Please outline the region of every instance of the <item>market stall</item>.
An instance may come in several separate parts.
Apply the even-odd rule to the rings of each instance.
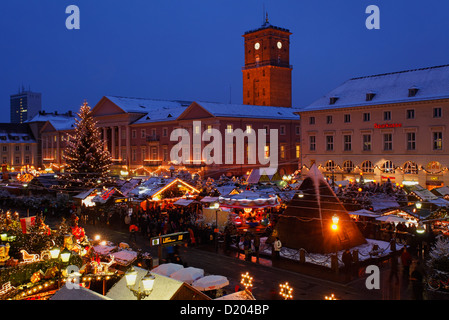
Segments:
[[[282,205],[277,195],[273,194],[256,192],[247,190],[238,194],[219,197],[219,204],[220,208],[224,208],[231,209],[235,215],[233,219],[238,228],[243,229],[240,231],[245,231],[249,228],[254,228],[256,232],[262,232],[270,224],[269,214],[266,209],[270,208],[279,207]]]

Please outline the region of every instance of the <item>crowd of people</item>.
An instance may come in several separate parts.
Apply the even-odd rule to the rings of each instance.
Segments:
[[[338,198],[345,204],[353,204],[361,207],[362,208],[368,209],[372,208],[372,201],[374,196],[379,195],[386,196],[399,203],[407,203],[407,198],[406,193],[400,185],[393,184],[389,179],[388,181],[382,184],[372,181],[365,183],[362,181],[355,181],[351,182],[345,186],[341,185],[335,186],[335,192]]]
[[[79,207],[73,212],[80,217],[80,223],[109,228],[125,232],[129,232],[129,239],[136,241],[137,237],[150,240],[151,238],[156,236],[181,232],[189,232],[188,245],[193,246],[199,244],[210,243],[215,240],[215,235],[213,226],[199,222],[201,215],[201,209],[195,205],[183,207],[173,205],[155,206],[146,210],[140,207],[134,207],[131,211],[129,206],[125,204],[123,205],[116,205],[111,208],[93,208]]]

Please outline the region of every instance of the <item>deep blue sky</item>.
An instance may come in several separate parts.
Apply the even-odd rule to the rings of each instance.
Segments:
[[[289,29],[293,34],[291,38],[291,63],[293,67],[293,103],[295,107],[305,106],[351,77],[445,64],[449,64],[449,1],[424,0],[318,0],[312,1],[290,0],[78,0],[15,0],[2,2],[0,13],[0,98],[1,122],[9,122],[9,95],[17,92],[21,84],[43,94],[43,108],[47,111],[77,110],[85,98],[93,107],[103,95],[115,95],[164,99],[178,99],[229,102],[231,93],[232,103],[242,103],[243,32],[262,26],[263,6],[268,11],[271,24]],[[381,13],[381,30],[369,30],[365,29],[366,7],[372,4],[379,6]],[[66,30],[66,7],[72,4],[78,5],[81,12],[81,30]]]

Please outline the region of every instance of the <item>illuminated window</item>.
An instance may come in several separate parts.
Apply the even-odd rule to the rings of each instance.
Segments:
[[[395,170],[393,162],[388,160],[389,161],[384,162],[382,166],[382,171],[385,173],[395,173]]]
[[[433,150],[442,150],[443,144],[442,138],[443,140],[442,132],[433,132]]]
[[[441,164],[440,163],[436,161],[432,161],[427,164],[427,171],[431,173],[437,173],[441,172],[442,168]]]
[[[285,159],[286,155],[286,149],[285,145],[281,145],[280,148],[280,155],[281,159]]]
[[[418,172],[418,167],[415,162],[409,161],[404,164],[404,168],[403,170],[405,174],[417,174]]]
[[[371,135],[369,134],[364,134],[363,137],[363,151],[371,151]]]
[[[332,160],[330,160],[326,162],[325,167],[326,171],[330,172],[334,171],[336,166],[334,161]]]
[[[349,173],[353,171],[355,166],[353,162],[349,160],[348,160],[343,163],[343,168],[345,172]]]
[[[232,124],[228,124],[227,127],[227,133],[232,133],[233,132],[233,128]]]
[[[362,164],[361,168],[364,173],[372,173],[374,172],[374,168],[371,162],[372,161],[364,161]]]

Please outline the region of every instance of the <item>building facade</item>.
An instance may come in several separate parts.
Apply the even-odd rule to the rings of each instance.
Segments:
[[[389,180],[399,184],[419,184],[430,189],[449,184],[449,141],[446,129],[449,119],[449,66],[446,65],[350,79],[326,95],[300,111],[302,136],[302,166],[304,173],[314,162],[326,176],[337,180],[356,180],[362,175],[364,180],[382,182]]]
[[[41,93],[32,92],[28,90],[27,92],[23,87],[18,93],[10,96],[10,123],[23,123],[35,116],[42,108],[42,98]]]
[[[9,171],[19,171],[24,167],[32,168],[38,166],[38,144],[28,124],[18,124],[2,123],[0,126],[0,157],[2,165],[6,165],[6,169]]]
[[[172,168],[181,169],[204,176],[235,175],[245,175],[252,169],[269,166],[270,153],[274,153],[278,156],[276,165],[281,175],[291,174],[297,170],[300,156],[300,125],[298,117],[294,113],[295,109],[275,107],[183,101],[169,101],[108,96],[102,98],[91,110],[101,132],[105,150],[110,152],[113,163],[112,173],[117,175],[123,172],[142,174],[146,174]],[[42,152],[45,166],[56,170],[63,169],[64,165],[62,158],[68,135],[73,131],[73,120],[57,126],[54,121],[50,121],[42,128]],[[267,133],[275,129],[276,150],[270,150],[272,136],[264,133],[263,142],[258,138],[256,146],[251,146],[249,138],[226,140],[226,133],[241,129],[242,132]],[[179,136],[174,135],[176,129],[183,129],[188,136],[188,158],[180,162],[173,158],[172,149],[180,144]],[[219,142],[216,149],[209,153],[209,157],[215,157],[215,152],[221,152],[220,158],[206,159],[203,151],[215,138],[203,139],[203,134],[212,133],[213,128],[219,135]],[[250,148],[261,148],[268,158],[262,160],[257,155],[257,151]]]

